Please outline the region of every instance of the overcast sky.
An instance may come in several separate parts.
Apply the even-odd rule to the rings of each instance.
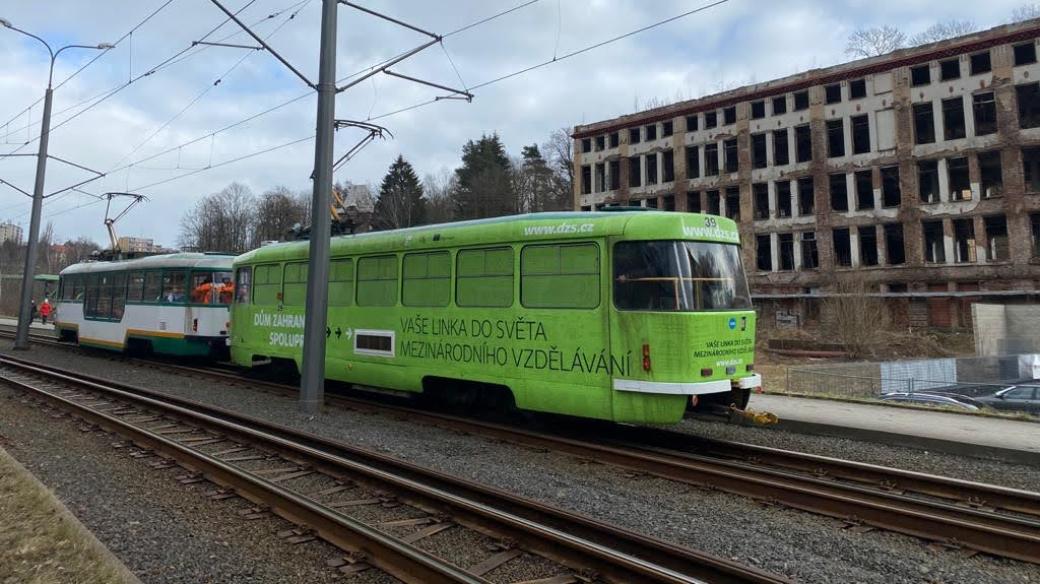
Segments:
[[[896,24],[912,35],[945,18],[972,19],[985,28],[1004,22],[1021,0],[988,0],[982,13],[974,0],[732,0],[722,5],[479,90],[472,103],[449,100],[378,119],[395,138],[372,144],[338,172],[335,179],[377,185],[394,157],[402,153],[421,175],[455,169],[466,140],[497,131],[514,157],[525,144],[544,142],[552,130],[625,114],[651,98],[695,97],[749,82],[759,82],[846,60],[843,53],[848,34],[857,27]],[[278,184],[304,191],[313,163],[313,140],[160,184],[154,183],[313,135],[315,95],[208,138],[216,130],[307,93],[307,86],[265,52],[198,46],[150,76],[138,77],[191,45],[226,19],[209,0],[174,0],[154,18],[55,92],[53,127],[97,101],[85,101],[139,78],[51,133],[50,154],[105,173],[138,162],[83,187],[91,193],[132,190],[147,194],[151,201],[134,209],[118,226],[120,234],[153,237],[162,244],[176,245],[180,217],[198,198],[239,180],[258,194]],[[395,67],[395,71],[446,85],[470,87],[709,3],[704,0],[541,0],[505,16],[460,33]],[[0,0],[0,17],[57,45],[115,42],[167,0]],[[42,101],[26,113],[25,108],[42,97],[46,85],[47,53],[40,43],[0,27],[0,125],[0,153],[36,153],[37,143],[21,144],[38,135]],[[307,76],[316,80],[321,0],[253,0],[240,16],[262,36],[273,33],[269,42]],[[340,5],[337,72],[340,79],[422,43],[425,37]],[[519,0],[357,0],[361,4],[442,35],[523,2]],[[378,75],[338,96],[336,118],[365,120],[443,95],[442,91]],[[44,206],[44,221],[52,221],[60,239],[86,236],[105,243],[104,206],[84,194],[69,191]],[[0,158],[0,178],[31,192],[36,160],[31,157]],[[0,185],[0,217],[28,226],[29,198]],[[47,193],[92,177],[88,172],[50,160]],[[60,56],[54,78],[58,84],[94,56],[96,52],[69,50]],[[229,22],[206,38],[250,45],[250,40]],[[355,129],[337,134],[337,156],[362,136]],[[236,11],[249,0],[221,0]]]

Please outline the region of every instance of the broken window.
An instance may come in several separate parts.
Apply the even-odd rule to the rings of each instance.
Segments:
[[[987,198],[999,196],[1002,194],[1002,168],[1001,155],[1000,151],[992,151],[988,152],[979,152],[978,157],[980,176],[981,198]]]
[[[674,181],[674,159],[673,150],[665,150],[662,154],[662,165],[663,169],[662,172],[662,182],[670,182]]]
[[[857,79],[849,82],[849,87],[850,99],[857,99],[866,97],[866,84],[865,79]]]
[[[813,215],[815,206],[814,183],[812,176],[808,176],[797,179],[798,195],[798,209],[799,215],[804,216]]]
[[[917,103],[912,106],[913,111],[915,143],[922,144],[933,143],[935,140],[935,128],[932,102]]]
[[[1029,42],[1020,44],[1014,46],[1014,64],[1017,66],[1031,64],[1037,61],[1035,44],[1034,40]]]
[[[918,185],[920,198],[923,203],[937,203],[940,199],[939,189],[938,162],[935,160],[922,160],[917,162],[918,170]]]
[[[696,191],[689,191],[687,194],[687,212],[696,213],[700,213],[702,209],[701,202],[700,193]]]
[[[877,231],[875,226],[862,226],[858,228],[860,259],[861,265],[870,266],[875,266],[879,264],[879,257],[877,237]]]
[[[716,143],[706,144],[704,148],[705,152],[705,176],[719,176],[719,161],[718,144]]]
[[[783,114],[787,112],[787,101],[786,96],[773,97],[772,102],[772,107],[773,115],[778,115]]]
[[[705,122],[704,126],[706,129],[713,128],[717,126],[717,111],[711,111],[709,112],[705,112]]]
[[[686,156],[686,160],[687,178],[696,178],[700,176],[699,147],[697,146],[686,146],[685,150]]]
[[[756,235],[756,266],[759,271],[771,271],[772,267],[771,238],[770,234]]]
[[[769,210],[769,206],[768,183],[753,183],[752,188],[754,211],[754,218],[759,220],[768,219],[770,215]]]
[[[892,166],[890,167],[885,167],[881,169],[882,192],[882,207],[898,207],[901,202],[901,190],[899,170],[899,166]]]
[[[815,236],[815,232],[802,232],[801,238],[802,267],[805,269],[817,269],[819,266],[819,261],[817,244]]]
[[[947,158],[947,170],[950,195],[951,200],[958,201],[966,201],[972,199],[969,174],[969,165],[967,157]]]
[[[656,153],[648,153],[645,158],[646,180],[646,185],[653,185],[657,184],[658,180],[657,155]]]
[[[752,119],[760,119],[765,117],[765,100],[759,100],[751,103],[751,115]]]
[[[738,171],[739,163],[737,141],[736,137],[724,141],[724,146],[725,168],[728,173],[733,173]]]
[[[924,245],[925,261],[929,263],[945,263],[945,256],[943,223],[942,219],[933,221],[922,221],[923,241]]]
[[[826,124],[828,144],[828,158],[841,157],[845,155],[844,134],[844,119],[837,119],[835,120],[828,120]]]
[[[629,175],[628,180],[628,184],[629,188],[641,186],[642,182],[641,177],[641,156],[633,156],[628,158]]]
[[[789,164],[789,156],[788,133],[787,128],[773,131],[773,165],[785,165]]]
[[[836,265],[841,266],[852,266],[852,253],[850,235],[850,230],[847,228],[834,229],[832,233],[835,258]]]
[[[790,181],[785,180],[775,182],[777,209],[777,216],[783,218],[792,217],[792,197]]]
[[[1040,147],[1022,148],[1023,174],[1026,192],[1031,193],[1035,193],[1040,192]]]
[[[794,233],[778,234],[779,269],[787,271],[794,270],[795,266],[794,253]]]
[[[874,208],[874,199],[872,179],[872,170],[856,171],[854,177],[857,205],[857,210],[870,210]]]
[[[1040,127],[1040,83],[1032,83],[1016,86],[1016,93],[1018,105],[1019,123],[1021,128],[1029,128]]]
[[[721,196],[719,190],[710,190],[706,192],[707,208],[708,213],[714,215],[721,215]]]
[[[869,124],[868,116],[865,114],[851,117],[853,154],[869,153],[871,148]]]
[[[736,106],[732,106],[723,109],[724,124],[728,125],[736,123]]]
[[[809,123],[795,127],[796,155],[796,160],[798,163],[811,161],[813,157],[811,131]]]
[[[940,79],[943,81],[957,79],[961,77],[959,58],[948,59],[939,63],[940,69]]]
[[[645,208],[650,208],[654,209],[658,208],[658,202],[657,197],[650,197],[643,201]]]
[[[656,124],[650,124],[645,127],[645,137],[646,141],[651,141],[657,139],[657,128]]]
[[[841,102],[841,87],[840,83],[836,83],[825,86],[825,103],[829,104]]]
[[[605,149],[606,137],[604,136],[597,136],[595,139],[595,147],[596,151],[601,151]]]
[[[608,171],[609,181],[608,190],[614,190],[620,187],[620,160],[616,159],[608,160]]]
[[[975,129],[975,135],[979,136],[995,133],[997,129],[996,124],[996,106],[993,92],[990,92],[973,95],[973,113]]]
[[[591,152],[592,148],[592,142],[591,138],[584,138],[581,142],[582,148],[582,152],[585,153]]]
[[[959,139],[966,137],[966,131],[963,100],[961,96],[942,100],[942,112],[944,124],[944,136],[945,140]]]
[[[641,130],[638,128],[629,129],[629,144],[635,144],[641,142]]]
[[[905,263],[905,254],[903,224],[899,223],[890,223],[883,226],[885,240],[886,256],[886,263],[889,265],[900,265]]]
[[[727,217],[735,221],[739,222],[740,218],[740,204],[739,187],[733,187],[726,188],[725,213]]]
[[[983,52],[974,54],[970,56],[970,75],[976,75],[992,71],[990,53],[988,50]]]
[[[699,119],[697,113],[692,115],[686,116],[686,127],[688,132],[697,131],[699,128]]]
[[[609,142],[610,148],[615,148],[619,146],[620,142],[620,136],[619,132],[614,132],[609,135]]]
[[[753,168],[765,168],[767,165],[767,157],[766,134],[755,134],[751,136],[752,153],[751,151],[752,164]]]
[[[1005,215],[998,215],[984,218],[984,226],[988,243],[988,257],[990,261],[1006,261],[1010,259],[1010,254],[1007,225],[1007,221]]]
[[[662,210],[669,211],[675,211],[675,199],[674,195],[667,195],[663,197],[664,205]]]
[[[595,174],[595,192],[601,192],[606,190],[606,183],[605,165],[602,163],[597,163],[594,168]]]
[[[669,120],[662,123],[662,136],[666,137],[673,135],[673,121]]]
[[[1040,257],[1040,213],[1035,213],[1030,216],[1031,222],[1032,244],[1032,253],[1033,257]]]
[[[804,110],[809,108],[809,93],[807,89],[802,91],[796,92],[793,94],[794,98],[794,111],[799,111]]]
[[[916,66],[911,68],[911,86],[918,86],[925,85],[930,83],[930,66],[926,64],[924,65]]]
[[[581,184],[582,194],[590,194],[592,191],[592,169],[590,165],[582,165],[581,170]]]
[[[845,174],[833,174],[829,176],[829,187],[831,203],[831,209],[835,211],[848,211],[848,202],[846,178]]]
[[[974,229],[974,221],[970,218],[964,218],[960,219],[954,219],[952,223],[954,235],[954,261],[957,263],[971,263],[976,261],[976,253]]]

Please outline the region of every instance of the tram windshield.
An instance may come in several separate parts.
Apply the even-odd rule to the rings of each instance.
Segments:
[[[737,245],[708,242],[686,241],[633,241],[617,243],[614,248],[614,303],[619,310],[667,311],[703,311],[751,309],[750,294]]]
[[[230,304],[234,293],[234,289],[231,272],[204,271],[204,272],[197,271],[192,273],[192,287],[191,302],[197,304]]]

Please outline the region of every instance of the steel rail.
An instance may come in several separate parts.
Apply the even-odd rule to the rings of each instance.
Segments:
[[[451,516],[510,538],[527,548],[570,566],[593,570],[613,582],[743,582],[780,583],[788,580],[731,561],[688,549],[469,481],[411,464],[386,455],[330,440],[212,406],[121,383],[113,382],[2,355],[0,364],[111,395],[155,409],[161,409],[224,433],[243,436],[250,442],[261,442],[268,448],[315,461],[324,466],[386,485],[421,504],[447,510]]]

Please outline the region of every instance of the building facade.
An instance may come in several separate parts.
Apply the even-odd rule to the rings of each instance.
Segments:
[[[724,215],[739,221],[746,265],[757,304],[778,323],[808,323],[818,318],[819,300],[837,292],[841,281],[854,281],[890,301],[900,322],[941,327],[969,326],[969,303],[983,297],[1033,298],[1040,294],[1040,68],[1037,58],[1038,19],[805,73],[575,128],[575,207],[584,211],[622,204]]]
[[[153,239],[139,237],[123,236],[118,238],[118,248],[121,252],[128,253],[157,253],[162,251],[162,246],[156,245]]]
[[[0,243],[10,241],[19,245],[22,243],[23,231],[21,226],[9,222],[0,223]]]

